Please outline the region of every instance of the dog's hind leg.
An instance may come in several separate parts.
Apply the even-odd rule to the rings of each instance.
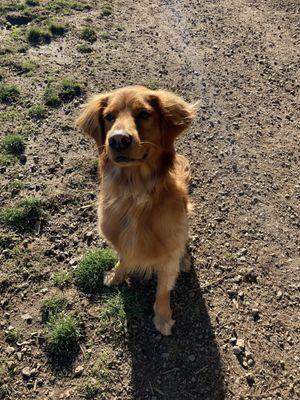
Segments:
[[[106,286],[110,286],[117,285],[121,283],[126,279],[127,275],[127,273],[125,267],[120,263],[122,262],[118,261],[114,268],[110,271],[106,273],[104,279],[104,283]]]
[[[163,266],[157,269],[157,286],[156,299],[154,307],[154,311],[155,313],[153,321],[157,330],[162,334],[166,336],[171,335],[171,329],[175,322],[172,318],[172,313],[170,305],[170,293],[174,286],[178,275],[179,269],[179,261],[173,261],[173,262]]]

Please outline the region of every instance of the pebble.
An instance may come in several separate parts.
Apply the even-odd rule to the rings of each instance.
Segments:
[[[22,374],[24,378],[30,378],[31,376],[31,371],[29,367],[26,367],[22,369]]]
[[[245,346],[245,341],[242,339],[237,339],[236,345],[243,350],[244,350]]]
[[[82,366],[77,366],[74,372],[74,377],[79,377],[83,374],[84,370],[84,367]]]
[[[242,349],[238,346],[233,346],[233,353],[236,355],[240,355],[242,353]]]
[[[15,352],[15,348],[14,348],[10,346],[8,346],[5,351],[7,354],[13,354]]]
[[[257,308],[253,308],[252,311],[252,315],[255,319],[256,318],[259,316],[259,310]]]
[[[33,323],[32,322],[32,318],[33,319],[31,315],[27,313],[27,314],[22,315],[22,316],[21,318],[29,324]]]
[[[188,357],[189,361],[193,361],[191,362],[195,361],[196,358],[195,355],[191,355]]]

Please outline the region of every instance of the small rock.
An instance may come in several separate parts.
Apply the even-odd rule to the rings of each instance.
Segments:
[[[253,308],[251,312],[252,312],[252,314],[253,318],[257,318],[259,315],[259,310],[257,308]]]
[[[253,355],[250,351],[246,351],[245,354],[246,359],[248,360],[253,359]]]
[[[24,378],[29,379],[31,376],[31,371],[29,367],[26,367],[22,369],[22,374]]]
[[[21,352],[17,352],[16,354],[18,361],[22,361],[23,357],[23,354]]]
[[[233,353],[236,355],[240,355],[242,353],[242,349],[238,346],[233,346]]]
[[[79,377],[83,374],[84,370],[84,367],[82,366],[77,366],[74,372],[74,377]]]
[[[245,343],[243,339],[237,339],[236,345],[242,350],[244,350],[245,347]]]
[[[247,364],[250,368],[251,367],[254,365],[254,360],[253,359],[249,359],[247,362]]]
[[[21,318],[29,324],[33,323],[32,322],[32,317],[31,315],[27,313],[27,314],[22,315],[22,316]]]
[[[235,337],[231,337],[230,339],[230,343],[233,345],[235,345],[237,340],[237,338]]]
[[[14,353],[15,352],[15,348],[14,348],[10,346],[8,346],[5,351],[8,355],[9,353],[9,355]]]
[[[283,294],[283,292],[279,290],[276,295],[276,299],[279,300],[282,298]]]
[[[195,355],[191,355],[188,357],[189,361],[193,361],[191,362],[195,361],[196,358]]]

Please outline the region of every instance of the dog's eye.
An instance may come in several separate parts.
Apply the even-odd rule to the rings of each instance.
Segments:
[[[109,122],[114,122],[115,120],[115,119],[114,115],[110,113],[111,114],[107,114],[105,117],[105,119]]]
[[[146,119],[150,117],[151,114],[149,112],[145,111],[141,111],[138,115],[138,118],[142,119]]]

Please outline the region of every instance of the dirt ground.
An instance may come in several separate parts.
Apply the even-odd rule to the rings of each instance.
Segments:
[[[252,399],[286,400],[299,398],[299,336],[300,240],[299,64],[300,5],[298,0],[141,0],[137,2],[118,0],[109,3],[111,10],[103,15],[103,1],[81,1],[79,7],[71,0],[44,1],[35,6],[34,19],[20,27],[12,26],[7,19],[7,10],[0,15],[1,31],[1,74],[5,82],[17,84],[21,96],[11,104],[0,103],[1,138],[10,133],[22,134],[26,143],[25,158],[1,166],[0,199],[3,208],[33,195],[41,199],[44,211],[39,229],[25,233],[1,225],[0,286],[0,346],[2,365],[0,372],[0,399],[89,399],[191,400]],[[147,306],[142,318],[128,321],[127,333],[120,337],[99,331],[101,304],[99,297],[85,295],[72,284],[61,290],[53,286],[52,275],[59,271],[72,271],[86,251],[105,245],[97,232],[96,206],[98,181],[95,171],[96,150],[93,144],[74,129],[74,118],[89,95],[130,84],[141,84],[174,91],[189,101],[200,101],[198,116],[190,131],[177,144],[178,152],[187,156],[192,166],[191,196],[195,207],[190,223],[190,247],[193,258],[193,272],[180,277],[172,297],[176,324],[172,337],[163,338],[152,326],[154,282],[134,283],[133,289],[145,294]],[[59,368],[52,363],[44,349],[40,310],[42,302],[61,292],[69,299],[71,310],[84,324],[85,338],[77,355],[67,367]],[[76,80],[83,88],[82,95],[55,108],[47,106],[47,117],[36,122],[27,113],[31,106],[44,103],[43,95],[48,81],[59,82],[65,78]],[[32,46],[26,41],[26,31],[32,25],[40,25],[53,16],[68,27],[66,34],[53,39],[50,43]],[[77,50],[85,42],[79,35],[84,25],[92,26],[98,36],[87,54]],[[19,329],[22,337],[15,345],[7,342],[7,333],[12,327]],[[25,72],[17,66],[25,60],[31,60],[36,66]],[[91,380],[97,387],[97,393],[88,393],[81,388]],[[96,377],[93,368],[108,353]],[[16,180],[23,182],[22,188],[11,187]],[[26,376],[24,370],[27,366],[33,372]],[[47,7],[50,3],[59,5],[57,9]],[[1,6],[13,3],[2,0]]]

